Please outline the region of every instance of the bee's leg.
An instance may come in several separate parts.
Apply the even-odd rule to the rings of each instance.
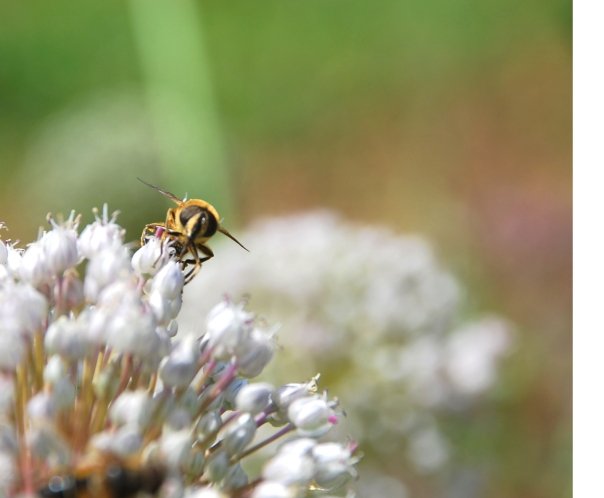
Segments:
[[[214,257],[214,254],[212,250],[207,246],[202,244],[198,244],[195,248],[199,250],[206,255],[205,256],[205,257],[200,258],[198,262],[202,263]]]
[[[165,224],[160,222],[156,222],[156,223],[147,224],[144,228],[141,235],[141,246],[145,245],[147,236],[152,235],[154,235],[159,227],[165,227]]]
[[[201,267],[201,262],[198,254],[196,250],[190,251],[194,259],[192,260],[180,260],[183,264],[183,270],[185,264],[193,263],[194,265],[192,269],[188,271],[185,275],[184,280],[185,285],[191,281],[199,271]]]
[[[193,268],[188,271],[184,276],[184,281],[185,285],[192,280],[199,270],[201,264],[198,252],[194,244],[190,243],[183,247],[178,256],[178,258],[182,265],[184,271],[188,264],[194,264]],[[193,259],[184,259],[187,252],[191,255]]]
[[[141,234],[140,241],[140,243],[141,247],[146,244],[147,238],[147,237],[154,229],[152,225],[148,224],[144,228]]]
[[[214,255],[210,248],[202,244],[197,244],[194,251],[190,251],[194,259],[193,261],[187,260],[184,262],[190,262],[194,263],[194,268],[188,272],[185,276],[185,284],[190,282],[194,278],[201,268],[202,263],[212,258]],[[198,251],[201,251],[205,256],[200,258]]]

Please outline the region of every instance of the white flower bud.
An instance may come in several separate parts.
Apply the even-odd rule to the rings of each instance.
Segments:
[[[147,427],[153,407],[153,401],[145,390],[140,389],[135,391],[125,391],[116,398],[111,405],[109,413],[110,420],[117,426],[125,425],[129,425],[144,429]]]
[[[106,286],[98,296],[97,305],[104,308],[113,310],[122,307],[127,307],[140,308],[143,306],[140,291],[133,280],[128,279],[126,280],[118,280]]]
[[[169,315],[172,319],[176,318],[181,309],[183,301],[182,294],[179,294],[179,295],[169,301],[169,307],[168,311]]]
[[[147,296],[147,301],[152,312],[155,317],[156,321],[160,324],[164,324],[172,318],[170,314],[169,307],[169,300],[163,296],[160,292],[152,292]]]
[[[199,420],[196,431],[199,437],[202,438],[210,434],[219,430],[222,425],[222,419],[220,415],[217,411],[207,411]]]
[[[183,473],[190,475],[196,475],[198,476],[202,474],[205,463],[205,457],[202,451],[192,451],[190,457],[183,468]]]
[[[23,280],[31,284],[32,286],[37,287],[52,280],[53,273],[47,261],[45,252],[40,242],[36,242],[29,245],[22,256],[20,268],[20,275]]]
[[[206,487],[201,488],[195,487],[188,487],[185,493],[184,498],[227,498],[227,496],[222,493],[214,488]]]
[[[53,385],[57,383],[61,379],[67,375],[67,370],[63,361],[59,355],[53,355],[48,358],[45,366],[43,374],[44,382],[48,384]]]
[[[169,413],[165,422],[164,427],[172,431],[177,431],[189,428],[192,422],[192,418],[188,410],[182,407],[177,406]]]
[[[160,449],[163,460],[168,469],[176,470],[186,465],[190,458],[192,453],[192,445],[193,443],[190,430],[187,429],[179,431],[165,434],[163,434],[160,444]]]
[[[275,481],[287,485],[307,486],[312,480],[315,470],[314,461],[309,455],[305,455],[281,451],[271,459],[264,467],[262,473],[262,477],[268,481]]]
[[[109,365],[93,378],[93,389],[97,398],[104,399],[109,399],[113,397],[116,392],[119,385],[119,373],[121,356],[110,358]]]
[[[153,312],[156,319],[159,324],[166,325],[176,317],[182,305],[182,296],[178,296],[174,298],[168,298],[157,290],[152,290],[148,297],[148,302],[150,307]]]
[[[222,481],[226,475],[229,469],[229,456],[226,452],[222,450],[218,450],[207,459],[206,469],[205,473],[210,481],[215,482]]]
[[[61,316],[49,326],[44,338],[44,344],[46,351],[50,354],[58,354],[66,358],[74,360],[81,359],[93,350],[93,346],[87,329],[82,321],[78,319],[70,319],[65,316]]]
[[[168,357],[164,358],[160,365],[159,375],[165,385],[176,387],[185,387],[191,382],[198,370],[198,362],[200,354],[197,341],[192,335],[188,335],[176,345]]]
[[[223,440],[224,449],[231,457],[242,452],[245,448],[253,439],[256,433],[257,426],[252,416],[248,413],[242,414],[226,428],[225,434]]]
[[[136,273],[142,276],[147,275],[155,275],[167,262],[170,256],[168,248],[161,240],[153,236],[149,241],[136,251],[132,257],[132,266]]]
[[[112,347],[115,351],[125,353],[130,353],[141,359],[150,361],[154,361],[157,357],[161,343],[161,341],[155,330],[155,323],[152,315],[143,313],[142,310],[129,307],[121,307],[110,320],[107,325],[107,344]]]
[[[49,393],[38,393],[29,400],[27,404],[27,413],[30,419],[39,423],[39,422],[52,421],[56,412],[56,407],[52,398]]]
[[[78,240],[78,247],[81,254],[87,258],[91,258],[104,250],[108,248],[117,247],[121,246],[123,242],[124,229],[114,223],[114,219],[108,220],[105,204],[102,219],[97,218],[97,220],[84,228]]]
[[[75,230],[59,226],[55,226],[51,231],[45,233],[39,242],[43,249],[46,258],[46,262],[51,272],[56,275],[63,273],[65,270],[76,265],[79,260],[79,256],[77,248],[77,235]]]
[[[17,284],[10,284],[2,288],[0,292],[0,320],[5,327],[9,327],[24,335],[31,336],[37,331],[41,330],[47,317],[47,311],[48,307],[47,302],[43,295],[41,294],[30,285],[25,283],[19,283]]]
[[[287,453],[297,455],[310,455],[313,448],[318,444],[316,440],[311,438],[304,437],[287,441],[280,446],[278,452],[281,453]]]
[[[235,404],[237,410],[248,412],[255,415],[267,409],[271,403],[271,396],[274,391],[274,387],[267,383],[254,383],[243,386],[238,393],[236,397]]]
[[[289,487],[279,482],[267,481],[263,481],[256,487],[251,495],[251,498],[296,498],[300,495],[294,487]]]
[[[235,353],[237,357],[238,370],[239,374],[245,377],[250,378],[258,376],[273,357],[275,346],[271,336],[270,336],[260,329],[254,328],[249,335],[237,345]]]
[[[112,444],[114,439],[113,436],[114,431],[105,430],[105,431],[100,432],[93,435],[90,440],[89,445],[93,449],[106,454],[111,453],[112,449]]]
[[[166,299],[174,299],[181,295],[184,284],[184,277],[182,272],[178,263],[174,261],[168,261],[157,273],[152,280],[151,288],[161,293]]]
[[[350,450],[337,443],[333,443],[329,442],[316,445],[313,449],[312,454],[316,464],[315,481],[319,486],[325,489],[334,489],[343,485],[352,478],[356,477],[357,473],[354,464],[358,463],[356,458],[352,457]]]
[[[136,454],[140,451],[143,443],[143,438],[138,425],[125,425],[113,432],[113,436],[110,445],[110,451],[118,456],[125,457]]]
[[[289,407],[288,412],[289,419],[296,427],[300,435],[311,437],[320,437],[329,431],[335,422],[335,414],[329,403],[324,398],[317,396],[311,396],[294,400]]]
[[[279,387],[273,397],[273,400],[280,410],[287,411],[291,403],[297,399],[308,396],[308,395],[316,392],[317,386],[316,382],[317,376],[307,383],[290,383]]]
[[[238,489],[248,485],[249,479],[247,475],[240,464],[238,463],[231,466],[228,471],[224,479],[222,484],[225,489],[230,490]]]
[[[56,408],[57,411],[62,411],[73,408],[73,405],[76,398],[76,388],[72,381],[67,376],[60,379],[53,385],[51,395],[52,402]]]
[[[4,324],[0,324],[0,370],[14,370],[22,360],[25,353],[25,344],[23,338],[15,328],[9,328]]]
[[[172,338],[175,337],[178,331],[178,322],[172,318],[165,328],[167,335]]]
[[[49,424],[44,424],[31,428],[26,434],[26,442],[29,449],[36,458],[46,462],[53,467],[63,467],[68,465],[72,460],[71,452],[68,445],[55,430],[53,426]]]
[[[89,301],[94,302],[104,288],[110,284],[126,278],[132,273],[128,250],[122,246],[111,246],[105,248],[94,255],[90,260],[87,267],[84,285],[84,292],[86,297]]]
[[[251,329],[253,319],[253,315],[245,311],[242,305],[237,305],[225,300],[213,308],[208,315],[207,320],[207,335],[208,337],[207,346],[213,349],[214,355],[217,359],[228,360],[233,355],[243,338]]]

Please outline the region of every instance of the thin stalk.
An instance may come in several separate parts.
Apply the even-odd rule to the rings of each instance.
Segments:
[[[264,440],[253,446],[249,448],[244,452],[237,457],[233,463],[235,463],[250,454],[264,447],[273,442],[294,429],[295,427],[293,424],[289,423],[281,429],[270,436]]]

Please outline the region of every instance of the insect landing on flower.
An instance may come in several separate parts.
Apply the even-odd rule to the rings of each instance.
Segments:
[[[202,263],[213,257],[213,251],[205,244],[217,231],[222,233],[234,241],[244,249],[248,251],[245,247],[220,224],[220,218],[218,213],[212,205],[202,199],[180,199],[170,192],[165,191],[138,178],[144,184],[156,190],[176,203],[177,207],[168,209],[165,223],[160,222],[147,224],[144,228],[141,237],[141,245],[145,244],[151,236],[155,235],[164,240],[169,240],[174,249],[177,260],[181,263],[183,270],[189,265],[195,265],[185,275],[185,284],[190,282],[199,271]]]
[[[42,487],[38,489],[38,497],[43,498],[134,498],[138,496],[155,496],[164,482],[167,473],[161,466],[149,464],[144,465],[134,459],[127,461],[111,455],[99,454],[76,466],[71,472],[57,473],[51,476]]]

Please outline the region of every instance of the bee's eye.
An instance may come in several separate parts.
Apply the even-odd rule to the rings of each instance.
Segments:
[[[213,215],[205,209],[198,206],[188,206],[181,211],[179,215],[179,220],[183,227],[185,227],[188,234],[194,236],[201,235],[205,237],[210,237],[216,232],[217,226],[217,221]]]

